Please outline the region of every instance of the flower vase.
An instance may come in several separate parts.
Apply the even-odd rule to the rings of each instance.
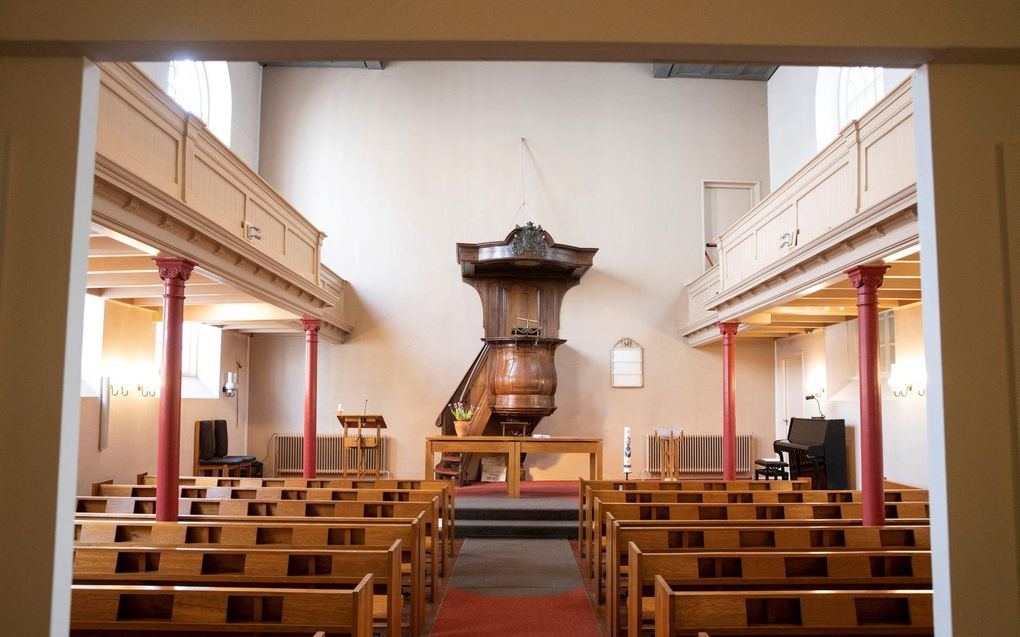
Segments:
[[[455,427],[456,435],[461,437],[469,435],[471,427],[471,420],[455,420],[454,423]]]

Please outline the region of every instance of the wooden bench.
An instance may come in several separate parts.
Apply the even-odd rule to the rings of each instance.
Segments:
[[[605,523],[605,513],[612,513],[616,520],[655,520],[659,519],[709,522],[714,521],[771,521],[781,525],[786,521],[809,520],[834,520],[861,519],[863,506],[859,503],[788,503],[758,504],[734,503],[636,503],[602,502],[600,498],[594,498],[593,524],[587,549],[595,562],[599,559],[597,547],[604,545]],[[929,515],[928,504],[921,502],[892,502],[885,505],[887,520],[927,520]]]
[[[255,587],[282,586],[289,588],[317,588],[348,587],[361,581],[366,574],[373,574],[373,587],[382,593],[373,597],[373,615],[377,624],[385,627],[390,637],[400,637],[401,630],[402,596],[401,541],[396,539],[389,547],[336,549],[231,548],[213,547],[161,547],[110,545],[76,546],[73,558],[73,582],[77,584],[122,584]],[[411,624],[411,634],[418,635],[418,627]]]
[[[604,601],[603,590],[602,568],[607,516],[625,525],[630,520],[635,527],[654,520],[682,521],[687,525],[742,525],[761,526],[847,524],[851,521],[861,522],[861,503],[819,504],[805,503],[756,505],[750,504],[672,504],[604,503],[595,497],[596,524],[589,547],[592,557],[592,567],[588,576],[595,581],[598,602]],[[893,503],[886,506],[888,520],[916,524],[927,524],[928,507],[927,503]]]
[[[256,488],[261,487],[296,488],[371,488],[412,490],[440,490],[444,495],[447,517],[445,521],[449,526],[447,537],[450,541],[449,554],[453,555],[453,541],[456,537],[455,526],[455,485],[453,480],[387,479],[307,478],[255,478],[192,476],[184,476],[179,479],[182,486],[212,486]],[[146,473],[136,475],[136,480],[139,485],[155,485],[157,476]]]
[[[661,576],[674,591],[722,590],[899,589],[931,590],[932,584],[930,551],[816,551],[700,552],[645,553],[630,541],[628,564],[627,628],[629,637],[641,635],[643,621],[654,622],[654,576]],[[619,637],[621,628],[618,603],[607,609],[607,619],[612,637]]]
[[[758,637],[764,635],[802,636],[838,636],[863,635],[889,637],[904,635],[933,635],[932,591],[898,590],[785,591],[720,591],[704,592],[674,591],[662,576],[655,576],[655,637],[668,637],[694,635],[705,630],[713,637]]]
[[[706,527],[674,525],[653,527],[624,526],[612,519],[607,536],[605,586],[608,617],[619,625],[619,592],[623,574],[629,574],[628,545],[633,544],[644,552],[683,551],[687,553],[733,551],[790,551],[813,550],[842,551],[917,550],[930,550],[930,528],[925,526],[879,527],[847,526],[808,526],[756,527],[728,526]]]
[[[833,490],[819,491],[803,490],[769,491],[760,489],[752,491],[628,490],[624,491],[600,490],[593,490],[589,488],[585,505],[581,509],[581,530],[579,537],[591,536],[595,517],[594,504],[596,499],[607,502],[652,503],[744,503],[767,504],[790,503],[832,503],[861,502],[861,492],[852,490]],[[928,491],[919,489],[891,489],[886,492],[886,502],[928,502]]]
[[[181,485],[180,490],[180,499],[239,500],[301,500],[313,502],[327,501],[424,502],[436,500],[438,507],[437,515],[439,539],[442,545],[449,546],[453,542],[452,512],[448,510],[446,500],[439,489],[431,490],[369,488],[336,488],[264,486],[245,487],[241,486],[215,486]],[[121,485],[108,482],[93,483],[91,491],[93,497],[128,497],[155,498],[155,487],[151,485]],[[440,551],[439,575],[446,576],[446,551]]]
[[[582,557],[586,557],[585,552],[585,528],[581,522],[586,519],[591,520],[590,513],[586,516],[585,511],[589,508],[590,498],[589,491],[649,491],[653,490],[672,491],[777,491],[807,490],[811,488],[811,480],[806,478],[785,481],[723,480],[637,480],[633,481],[599,480],[586,480],[582,478],[579,481],[579,508],[578,512],[579,524],[579,548]]]
[[[307,522],[332,521],[357,518],[385,519],[390,518],[411,519],[425,513],[425,562],[437,552],[434,568],[430,568],[433,596],[436,589],[438,570],[446,556],[439,530],[439,496],[434,496],[427,502],[314,501],[296,500],[228,500],[204,498],[179,500],[179,518],[195,521],[211,518],[228,517],[244,518],[249,517],[300,518]],[[101,514],[128,515],[150,515],[155,513],[155,497],[77,496],[76,501],[76,515]]]
[[[269,523],[258,521],[239,522],[221,521],[210,523],[181,522],[175,523],[140,520],[79,519],[75,521],[74,541],[76,547],[99,545],[173,547],[198,547],[308,549],[359,548],[390,545],[399,539],[402,549],[401,568],[409,583],[411,625],[421,630],[424,620],[425,583],[423,518],[418,518],[409,522],[388,520],[359,521],[352,523]]]
[[[349,635],[353,637],[370,637],[372,633],[372,575],[367,575],[350,590],[298,590],[282,588],[199,587],[107,585],[71,585],[71,635],[106,634],[112,632],[141,635],[154,631],[169,633],[196,632],[210,634],[239,632],[299,635],[305,637],[319,630],[331,635]]]

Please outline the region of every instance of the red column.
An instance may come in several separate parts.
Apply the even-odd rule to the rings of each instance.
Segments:
[[[863,524],[867,526],[882,526],[885,522],[884,499],[884,481],[881,406],[878,363],[878,301],[877,290],[882,284],[887,265],[868,265],[854,267],[846,272],[857,291],[859,355],[861,450]]]
[[[736,479],[736,435],[734,378],[735,368],[735,358],[734,341],[739,323],[721,323],[719,327],[722,335],[723,351],[723,480],[732,480]]]
[[[303,478],[316,478],[316,414],[317,392],[317,356],[318,334],[321,323],[319,319],[302,319],[306,340],[306,384],[304,414]]]
[[[180,422],[182,343],[185,283],[190,277],[194,264],[181,258],[154,257],[160,277],[164,281],[163,328],[163,356],[162,385],[159,402],[156,502],[156,521],[174,521],[178,520],[180,461]]]

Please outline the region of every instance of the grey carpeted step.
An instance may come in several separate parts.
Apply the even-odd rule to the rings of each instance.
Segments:
[[[486,537],[515,538],[556,538],[577,539],[577,523],[576,516],[570,520],[480,520],[472,519],[464,520],[459,509],[456,530],[457,536],[465,538],[473,537],[477,538]]]

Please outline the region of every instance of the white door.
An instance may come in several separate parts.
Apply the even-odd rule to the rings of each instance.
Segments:
[[[777,422],[776,439],[785,439],[791,417],[804,417],[806,409],[803,376],[803,359],[801,353],[781,359],[781,378],[782,396],[781,419]]]

